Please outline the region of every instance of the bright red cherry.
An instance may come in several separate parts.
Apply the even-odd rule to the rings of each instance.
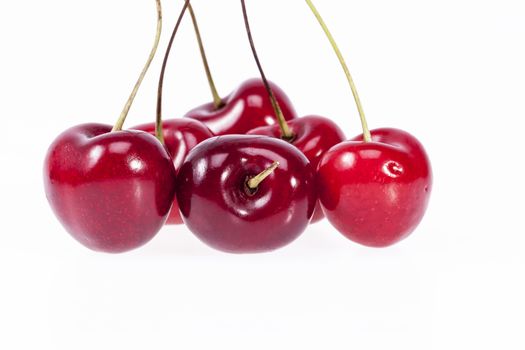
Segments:
[[[196,108],[188,112],[185,116],[203,122],[215,135],[238,134],[243,134],[252,129],[257,127],[277,124],[275,113],[266,89],[263,83],[260,79],[250,79],[242,84],[233,92],[222,100],[224,105],[217,109],[213,103],[209,103]],[[285,119],[290,120],[295,119],[297,115],[291,102],[282,89],[280,89],[276,84],[270,83],[276,98],[283,112]]]
[[[284,246],[296,239],[306,228],[312,216],[316,201],[316,193],[314,183],[314,171],[306,157],[294,147],[284,141],[268,137],[232,135],[212,138],[201,143],[190,152],[179,172],[177,196],[183,220],[192,232],[203,241],[212,247],[229,253],[253,253],[270,251]],[[253,184],[253,179],[258,179],[264,173],[266,177]]]
[[[122,131],[122,127],[141,84],[153,60],[159,44],[162,25],[162,9],[160,0],[156,0],[157,14],[157,23],[154,43],[145,65],[114,127],[101,124],[85,124],[70,128],[56,138],[50,147],[45,160],[44,173],[44,181],[46,196],[54,212],[67,231],[82,244],[91,249],[111,253],[118,253],[134,249],[148,242],[162,227],[170,210],[175,195],[176,177],[175,169],[167,151],[160,141],[162,134],[159,130],[160,139],[141,131]],[[157,118],[157,126],[161,129],[160,112]]]
[[[196,120],[185,118],[180,118],[163,121],[163,132],[165,145],[173,161],[176,173],[178,171],[190,150],[203,141],[214,136],[210,130],[202,123]],[[167,224],[182,224],[183,222],[179,212],[179,208],[177,200],[175,198],[172,209],[168,217]],[[149,133],[155,136],[155,123],[151,123],[138,126],[131,129],[141,130]]]
[[[432,174],[430,162],[423,147],[415,137],[403,131],[395,129],[380,129],[370,132],[356,86],[343,56],[321,15],[311,0],[305,0],[325,33],[345,73],[360,116],[363,131],[363,135],[354,140],[341,143],[330,149],[323,157],[318,166],[317,181],[320,202],[328,220],[342,233],[348,238],[364,245],[375,247],[385,247],[393,244],[408,236],[420,222],[426,210],[432,186]]]
[[[307,116],[287,122],[290,130],[294,136],[290,143],[297,147],[309,160],[315,170],[321,158],[332,146],[333,146],[345,140],[346,138],[342,130],[332,120],[318,116]],[[281,138],[282,132],[278,125],[273,126],[259,127],[248,132],[248,134],[259,135],[263,135],[277,138]],[[319,204],[317,204],[316,209],[312,218],[312,223],[318,222],[324,218],[324,215]]]
[[[424,216],[432,188],[432,173],[429,159],[422,145],[415,137],[401,130],[384,128],[371,131],[372,142],[363,142],[361,136],[352,141],[343,142],[329,150],[322,159],[318,167],[317,182],[320,202],[329,221],[346,237],[358,243],[373,247],[384,247],[389,246],[407,237],[416,227]]]
[[[60,135],[49,148],[45,162],[44,176],[46,196],[57,217],[72,236],[85,246],[93,250],[114,253],[124,252],[141,246],[150,240],[163,226],[172,204],[175,192],[176,173],[168,153],[157,139],[148,133],[136,131],[119,131],[111,132],[112,126],[100,124],[86,124],[71,128]]]

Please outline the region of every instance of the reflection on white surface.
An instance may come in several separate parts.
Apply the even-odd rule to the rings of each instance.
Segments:
[[[270,254],[234,255],[217,252],[203,244],[185,225],[165,226],[151,242],[137,250],[117,256],[91,252],[72,239],[52,213],[43,192],[41,168],[45,151],[59,132],[84,121],[114,123],[150,48],[155,22],[154,1],[29,2],[0,0],[3,58],[1,116],[6,133],[0,140],[2,225],[0,229],[0,350],[63,350],[187,350],[210,349],[246,350],[313,349],[342,350],[524,350],[525,254],[523,133],[525,64],[525,0],[480,1],[314,1],[336,37],[355,77],[371,127],[398,126],[415,134],[426,147],[435,168],[436,184],[427,214],[412,236],[393,247],[379,250],[363,247],[346,239],[326,219],[308,227],[305,233],[289,246]],[[259,52],[268,75],[288,93],[299,112],[330,114],[350,138],[360,133],[359,122],[344,76],[323,33],[301,1],[251,1],[247,3]],[[194,3],[220,93],[227,93],[244,79],[257,74],[243,28],[239,1],[203,1]],[[168,70],[165,111],[183,112],[210,98],[189,17],[186,21]],[[150,87],[158,79],[153,66],[130,114],[127,126],[153,120],[154,100]],[[164,2],[168,32],[182,1]],[[125,220],[126,207],[114,223]]]

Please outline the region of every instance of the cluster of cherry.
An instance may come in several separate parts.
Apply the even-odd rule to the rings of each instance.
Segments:
[[[84,124],[65,131],[51,145],[46,158],[44,173],[46,194],[51,207],[68,232],[81,243],[94,250],[117,253],[137,248],[152,239],[164,224],[185,224],[198,237],[210,246],[226,252],[247,253],[270,251],[284,246],[296,239],[309,225],[326,217],[334,227],[351,240],[368,246],[381,247],[392,245],[410,234],[420,222],[425,212],[432,187],[432,174],[429,160],[423,147],[416,138],[401,130],[384,128],[369,131],[355,86],[337,46],[319,13],[310,0],[306,0],[328,37],[345,71],[361,117],[363,134],[349,141],[335,123],[325,117],[309,116],[298,118],[290,101],[281,89],[267,80],[257,55],[251,34],[245,2],[241,0],[248,38],[262,78],[247,81],[228,97],[220,98],[210,73],[193,9],[186,0],[167,48],[159,81],[156,122],[126,130],[122,127],[137,91],[156,53],[161,33],[162,15],[160,0],[156,0],[158,19],[155,43],[144,69],[115,126],[100,124]],[[188,112],[185,118],[162,121],[162,89],[167,61],[175,36],[186,10],[192,17],[214,101]]]

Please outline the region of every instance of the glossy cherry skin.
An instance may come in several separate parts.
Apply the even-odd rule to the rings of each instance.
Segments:
[[[306,157],[294,147],[281,140],[260,136],[231,135],[208,139],[193,149],[179,171],[177,196],[183,220],[191,231],[204,242],[215,249],[232,253],[255,253],[271,251],[287,245],[294,240],[305,230],[312,216],[316,201],[314,171]],[[271,166],[274,161],[279,162],[279,166],[270,176],[265,179],[253,193],[247,187],[247,181]]]
[[[218,109],[211,103],[206,104],[189,111],[185,116],[203,122],[215,135],[240,134],[244,134],[248,131],[256,127],[276,124],[277,122],[274,111],[266,90],[260,79],[250,79],[241,84],[235,91],[223,99],[224,106]],[[288,120],[295,119],[297,115],[291,102],[282,89],[280,89],[276,84],[270,83],[275,96],[282,110],[284,117]]]
[[[319,116],[306,116],[288,122],[288,125],[295,138],[290,142],[296,147],[308,158],[311,163],[313,168],[316,169],[319,162],[324,154],[333,146],[345,140],[346,138],[342,130],[330,119]],[[248,134],[257,135],[263,135],[281,139],[281,128],[277,125],[261,127],[249,131]],[[311,223],[317,222],[323,219],[324,215],[322,211],[319,202],[314,212]]]
[[[351,141],[347,141],[335,146],[324,155],[318,167],[317,180],[319,199],[328,220],[345,236],[355,242],[372,247],[384,247],[392,245],[408,236],[416,227],[424,216],[432,188],[432,172],[429,159],[422,145],[415,137],[401,130],[384,128],[372,131],[372,142],[364,143],[361,136]]]
[[[176,173],[179,170],[188,153],[192,149],[198,144],[203,141],[214,136],[210,130],[202,123],[196,120],[185,118],[180,118],[163,121],[163,132],[165,145],[173,161]],[[179,211],[178,203],[175,197],[172,208],[167,220],[166,224],[183,224]],[[151,123],[134,127],[131,129],[141,130],[149,133],[155,136],[155,124]]]
[[[112,126],[100,124],[84,124],[70,129],[61,134],[50,147],[45,160],[44,179],[46,196],[54,212],[67,231],[81,243],[92,250],[113,253],[125,252],[136,248],[148,242],[163,226],[172,205],[176,186],[176,174],[169,154],[157,139],[148,133],[137,131],[123,131],[111,132]]]

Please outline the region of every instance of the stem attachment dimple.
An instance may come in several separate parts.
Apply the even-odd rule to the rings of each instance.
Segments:
[[[154,44],[147,61],[127,101],[112,131],[118,131],[122,130],[125,121],[142,82],[154,58],[158,48],[160,40],[162,29],[162,8],[160,0],[156,0],[157,10],[157,23],[156,34]]]
[[[163,145],[164,143],[163,129],[162,120],[162,106],[163,88],[165,73],[167,65],[168,60],[174,40],[179,28],[185,13],[187,9],[190,4],[190,0],[186,0],[174,28],[167,47],[162,65],[158,84],[157,99],[157,106],[156,117],[155,132],[156,136]]]
[[[225,105],[224,104],[216,88],[211,72],[205,51],[197,20],[191,3],[188,8],[192,21],[198,43],[201,56],[203,64],[206,74],[209,86],[212,94],[214,107],[216,111]]]
[[[254,191],[257,189],[260,184],[278,168],[279,164],[279,162],[274,162],[271,166],[263,171],[259,174],[249,179],[246,183],[247,186],[249,190]]]
[[[357,89],[354,82],[344,58],[336,42],[323,19],[311,0],[305,0],[320,24],[337,56],[344,71],[351,89],[360,116],[363,132],[363,137],[365,142],[371,142],[371,135],[367,123],[364,112]]]
[[[246,30],[250,44],[252,52],[262,79],[263,83],[268,94],[273,108],[277,118],[277,120],[281,130],[281,136],[283,139],[288,141],[293,140],[294,136],[289,127],[277,100],[264,72],[261,64],[256,50],[251,32],[247,11],[245,3],[245,0],[241,0],[243,14]]]

